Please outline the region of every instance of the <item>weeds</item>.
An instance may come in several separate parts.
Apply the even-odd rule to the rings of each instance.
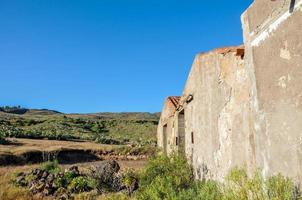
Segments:
[[[293,199],[298,198],[294,192],[295,191],[295,187],[292,181],[288,178],[283,177],[283,176],[279,174],[276,176],[271,177],[267,180],[266,184],[268,191],[268,195],[269,199],[274,200],[281,199],[285,200],[289,200]]]
[[[139,191],[137,195],[137,199],[172,199],[176,198],[181,190],[186,189],[190,186],[193,181],[193,176],[191,168],[187,163],[185,159],[180,156],[176,154],[172,154],[171,157],[160,155],[150,160],[149,164],[147,165],[145,169],[142,173],[140,179],[140,187]]]
[[[89,177],[78,176],[80,177],[73,178],[68,186],[68,188],[71,192],[76,193],[81,193],[90,191],[97,188],[98,184],[97,180]]]
[[[46,171],[52,174],[56,174],[60,172],[61,170],[59,166],[59,164],[57,160],[53,160],[55,161],[48,161],[44,163],[41,165],[41,169]]]
[[[300,195],[292,180],[279,174],[265,179],[258,170],[252,176],[248,176],[245,170],[239,168],[235,168],[229,172],[223,183],[210,180],[204,180],[202,181],[194,180],[193,171],[184,158],[176,154],[172,154],[171,157],[160,155],[152,158],[145,168],[140,173],[130,170],[126,171],[123,176],[122,181],[126,189],[123,193],[108,193],[104,195],[97,194],[98,180],[91,177],[80,175],[75,175],[72,171],[64,173],[61,179],[62,183],[57,185],[59,187],[69,191],[75,194],[74,199],[101,200],[106,199],[111,200],[115,200],[119,199],[124,200],[132,199],[139,200],[228,200],[301,200]],[[33,199],[33,196],[25,189],[15,186],[8,181],[8,177],[1,178],[0,183],[0,199],[12,200],[15,199]],[[49,172],[53,172],[59,169],[57,162],[46,162],[41,168]],[[134,187],[139,180],[139,189],[130,196]],[[30,181],[36,177],[27,176]]]
[[[123,178],[122,181],[127,190],[128,195],[130,195],[134,192],[133,191],[137,189],[138,185],[137,185],[139,178],[139,174],[134,171],[129,169],[130,170],[128,170],[123,174]]]
[[[269,177],[268,179],[264,179],[260,172],[256,171],[252,177],[249,179],[245,171],[246,170],[236,168],[231,171],[227,177],[227,181],[224,190],[224,200],[231,200],[235,199],[242,200],[246,200],[250,199],[255,200],[297,200],[300,198],[294,193],[295,189],[294,184],[292,180],[288,178],[284,177],[280,174],[273,176]]]
[[[224,183],[219,183],[215,181],[208,180],[200,181],[194,180],[192,174],[192,170],[184,158],[173,153],[171,157],[161,155],[151,160],[140,177],[140,188],[135,197],[140,200],[147,199],[153,200],[162,199],[185,200],[189,199],[192,200],[299,200],[299,195],[296,194],[294,184],[292,180],[281,175],[272,176],[266,179],[262,176],[260,172],[256,171],[253,176],[249,177],[244,169],[235,168],[229,172],[225,179]]]

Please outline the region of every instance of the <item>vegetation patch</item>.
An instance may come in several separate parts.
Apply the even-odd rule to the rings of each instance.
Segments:
[[[151,160],[141,175],[140,180],[140,187],[135,196],[136,199],[150,199],[158,200],[162,199],[185,200],[238,200],[296,200],[301,199],[301,194],[291,179],[278,175],[264,179],[258,171],[251,177],[248,177],[247,173],[242,169],[236,168],[230,171],[223,184],[215,181],[209,180],[198,181],[193,179],[193,171],[184,159],[180,156],[174,154],[170,157],[160,155]]]
[[[76,165],[66,170],[62,170],[59,166],[57,161],[52,162],[47,162],[43,164],[38,168],[36,168],[27,173],[23,172],[15,174],[12,180],[15,187],[22,189],[26,189],[32,196],[38,196],[44,198],[50,197],[57,199],[80,199],[84,197],[87,199],[94,199],[99,196],[106,194],[121,192],[127,193],[130,195],[129,190],[132,194],[137,187],[132,187],[132,183],[138,179],[131,179],[131,185],[128,180],[127,185],[125,179],[130,180],[129,175],[125,176],[119,172],[120,168],[118,163],[115,161],[105,161],[101,162],[95,167],[85,171],[80,171]],[[1,194],[0,199],[7,198],[12,194]],[[136,182],[134,185],[138,185]]]
[[[300,192],[291,179],[279,175],[263,178],[259,172],[255,172],[253,176],[249,177],[243,169],[236,168],[230,171],[226,177],[224,182],[220,183],[212,180],[195,180],[193,176],[193,171],[182,156],[173,154],[169,157],[162,155],[158,155],[151,159],[145,168],[140,171],[127,170],[121,173],[119,164],[114,161],[109,161],[101,162],[97,165],[85,170],[80,170],[76,165],[64,171],[59,167],[57,162],[48,162],[29,172],[16,174],[12,178],[14,185],[2,184],[4,180],[0,180],[0,199],[17,199],[17,192],[25,199],[34,199],[38,197],[41,199],[54,198],[59,199],[100,200],[105,199],[116,200],[120,199],[131,200],[160,200],[164,199],[183,200],[275,200],[301,200]]]
[[[3,137],[8,137],[38,139],[63,140],[87,140],[105,144],[127,145],[131,144],[135,145],[156,144],[156,129],[159,118],[159,114],[143,113],[107,113],[85,114],[65,114],[54,111],[46,110],[38,110],[26,109],[19,107],[0,107],[0,135]]]
[[[0,132],[0,144],[6,144],[7,142],[5,139],[5,138],[4,134],[1,134]]]

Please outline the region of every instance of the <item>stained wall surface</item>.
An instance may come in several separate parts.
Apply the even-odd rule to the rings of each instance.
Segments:
[[[243,55],[243,51],[242,47],[231,47],[229,48],[218,49],[206,54],[197,55],[194,62],[189,76],[180,102],[181,106],[185,113],[186,154],[188,159],[192,164],[195,170],[196,177],[200,179],[204,178],[221,179],[232,167],[246,165],[245,163],[248,149],[246,144],[248,135],[245,131],[248,119],[249,85],[247,74],[244,67]],[[191,102],[187,100],[191,98]]]
[[[169,146],[173,145],[181,153],[183,149],[189,161],[194,168],[196,177],[200,179],[205,178],[221,179],[232,167],[246,165],[248,150],[246,143],[248,142],[248,127],[249,113],[248,109],[250,85],[247,74],[244,67],[244,49],[241,47],[231,47],[219,49],[213,51],[205,54],[200,54],[196,56],[182,95],[173,116],[169,115],[170,117],[166,121],[169,111],[168,106],[165,105],[162,113],[162,117],[158,129],[159,146],[163,146],[163,128],[167,123],[169,128],[170,141]],[[182,115],[184,115],[184,130],[182,129],[183,125],[180,125]],[[182,134],[184,134],[184,146],[181,145]],[[174,142],[178,137],[178,145]]]
[[[194,168],[195,174],[197,179],[208,178],[221,181],[231,168],[236,166],[245,167],[250,174],[257,168],[261,170],[264,176],[280,173],[293,178],[298,182],[302,182],[302,59],[302,0],[282,0],[278,1],[257,0],[242,14],[242,22],[244,37],[244,49],[242,46],[217,49],[211,52],[197,55],[193,64],[182,95],[172,112],[165,104],[158,130],[159,145],[163,145],[163,126],[167,124],[169,131],[168,147],[167,154],[176,148],[179,152],[184,151],[187,158]],[[180,146],[176,141],[184,136],[184,145]],[[181,121],[180,117],[184,117],[184,125]]]
[[[261,0],[256,0],[242,16],[242,20],[246,50],[246,67],[253,82],[253,98],[251,101],[251,109],[254,114],[252,127],[255,146],[254,159],[255,157],[256,166],[261,168],[264,175],[270,175],[280,172],[287,176],[293,177],[301,181],[302,176],[302,93],[302,0],[291,1],[287,0],[273,1]]]

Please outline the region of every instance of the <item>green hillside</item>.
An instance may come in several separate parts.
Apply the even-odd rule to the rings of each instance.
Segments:
[[[100,143],[113,144],[151,144],[156,142],[156,129],[159,118],[159,114],[143,113],[104,113],[82,114],[66,114],[55,111],[42,109],[26,109],[18,107],[0,107],[0,137],[11,137],[44,139],[69,140],[86,140],[95,141]]]

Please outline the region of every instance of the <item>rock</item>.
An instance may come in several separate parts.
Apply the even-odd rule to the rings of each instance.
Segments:
[[[30,184],[29,189],[33,194],[36,194],[42,192],[44,190],[46,183],[40,180],[38,181],[34,181]]]
[[[110,161],[106,161],[100,162],[100,164],[96,166],[95,167],[92,174],[95,178],[97,178],[103,183],[108,183],[108,184],[112,183],[114,176],[120,169],[120,167],[118,163],[116,161],[112,160]]]
[[[63,172],[59,172],[57,176],[60,178],[63,178],[64,177],[64,173]]]
[[[109,160],[111,161],[103,161],[98,164],[93,171],[92,174],[93,177],[98,179],[99,181],[99,186],[98,188],[99,192],[103,193],[105,191],[117,192],[122,190],[126,188],[125,187],[122,182],[122,176],[118,173],[120,169],[120,168],[119,164],[115,161],[113,160]]]
[[[138,182],[136,179],[131,185],[127,187],[127,191],[128,195],[130,195],[135,191],[138,189],[139,185],[138,186]]]
[[[118,192],[127,189],[123,183],[123,176],[119,173],[120,168],[119,164],[113,160],[100,162],[96,165],[90,174],[81,174],[77,166],[73,166],[66,170],[65,169],[65,173],[61,172],[57,174],[52,174],[45,170],[38,169],[34,169],[29,173],[20,173],[15,180],[18,185],[23,186],[27,186],[30,192],[35,195],[40,195],[42,199],[47,196],[53,196],[57,200],[67,200],[72,199],[72,192],[77,192],[76,190],[74,191],[64,182],[64,177],[66,174],[66,172],[71,173],[74,178],[79,176],[95,178],[100,182],[97,188],[94,192],[98,194],[105,192]],[[91,192],[90,190],[94,188],[88,188],[86,192]],[[61,181],[63,181],[61,185]]]
[[[74,175],[78,176],[80,173],[78,167],[79,166],[73,166],[71,167],[66,171],[72,172]]]
[[[43,194],[47,196],[50,195],[52,195],[55,191],[55,189],[51,183],[46,183],[45,187],[43,191]]]
[[[36,175],[38,178],[42,177],[42,176],[44,172],[45,171],[40,169],[36,168],[38,169],[33,169],[31,173],[32,175]]]
[[[58,189],[54,194],[56,200],[68,200],[70,199],[70,195],[68,191],[64,188],[62,187]]]
[[[61,195],[61,196],[56,199],[58,200],[69,200],[70,198],[71,197],[67,194],[65,194]]]
[[[120,175],[116,175],[112,178],[112,182],[110,186],[111,186],[111,191],[114,192],[118,192],[124,189],[126,189],[126,188],[123,183],[123,181],[122,183],[123,177]]]
[[[30,183],[29,187],[29,191],[33,193],[34,194],[38,193],[37,188],[36,190],[37,181],[34,181]]]
[[[35,185],[35,189],[39,192],[43,191],[43,190],[45,186],[45,182],[41,181],[40,181]]]
[[[16,177],[16,181],[17,185],[21,186],[22,187],[27,186],[27,181],[25,179],[25,174],[20,174],[20,175]]]
[[[53,174],[49,174],[46,180],[48,183],[52,183],[54,181],[55,177]]]
[[[41,177],[44,178],[44,179],[48,177],[49,173],[46,171],[43,172]]]
[[[31,174],[36,175],[37,175],[37,170],[39,169],[32,169]]]
[[[46,196],[50,195],[50,191],[49,190],[45,188],[42,192],[43,195]]]

